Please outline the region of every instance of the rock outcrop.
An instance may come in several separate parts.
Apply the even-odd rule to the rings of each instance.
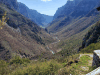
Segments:
[[[92,43],[96,43],[99,42],[100,36],[100,22],[98,22],[95,24],[96,25],[92,27],[88,32],[83,39],[82,46],[81,48],[84,48],[88,46]]]
[[[93,66],[100,67],[100,50],[94,50],[93,59],[92,67]]]
[[[59,8],[58,9],[55,14],[53,18],[54,19],[58,18],[56,17],[64,16],[68,16],[68,15],[72,13],[70,12],[73,12],[78,3],[82,1],[83,0],[76,0],[72,1],[67,1],[67,3],[63,6]]]
[[[89,73],[85,75],[100,75],[100,50],[94,50],[93,57],[93,61],[92,66],[96,66],[97,68]]]

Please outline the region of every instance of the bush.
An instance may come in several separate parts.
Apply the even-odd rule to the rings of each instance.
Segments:
[[[0,60],[0,75],[7,75],[8,71],[9,71],[7,62],[2,60]]]
[[[53,60],[51,60],[49,61],[41,62],[39,61],[33,64],[34,63],[29,64],[26,68],[25,66],[24,69],[18,69],[10,75],[55,75],[57,71],[58,70],[63,66],[57,62]]]
[[[10,18],[6,18],[6,11],[2,17],[2,20],[0,20],[0,29],[2,29],[6,22],[8,21],[6,20]]]
[[[100,43],[93,43],[91,44],[85,48],[80,51],[82,53],[93,53],[94,50],[96,50],[100,49]]]
[[[10,60],[10,64],[19,64],[30,63],[30,60],[26,58],[20,58],[19,56],[15,56],[14,58]]]

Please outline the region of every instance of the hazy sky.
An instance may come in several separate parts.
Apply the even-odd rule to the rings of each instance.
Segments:
[[[39,13],[49,15],[54,15],[57,9],[65,4],[66,4],[67,0],[16,0],[19,2],[23,3],[31,9],[37,10]]]

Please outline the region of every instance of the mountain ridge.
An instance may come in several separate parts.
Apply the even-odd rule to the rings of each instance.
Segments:
[[[35,10],[30,9],[24,4],[20,2],[18,2],[18,6],[19,6],[17,10],[18,12],[30,19],[34,22],[38,24],[40,26],[46,27],[44,26],[46,25],[50,22],[51,22],[53,17],[52,16],[44,15],[46,16],[45,18],[43,14],[41,14]],[[23,11],[26,10],[26,13]],[[47,19],[47,17],[48,17],[48,18]],[[47,22],[47,20],[48,20],[48,21]],[[46,23],[46,24],[45,25],[45,23]]]
[[[52,21],[53,18],[52,16],[47,16],[48,18],[43,17],[43,15],[38,12],[36,10],[29,9],[26,5],[20,2],[17,2],[17,0],[7,0],[7,1],[6,0],[0,0],[0,2],[4,3],[4,4],[8,5],[11,8],[15,9],[17,11],[23,15],[39,25],[39,26],[44,26],[45,27],[47,24]],[[46,21],[46,19],[50,21]],[[46,15],[45,15],[46,16]],[[46,23],[46,24],[45,24]]]
[[[47,28],[49,32],[54,33],[58,32],[62,32],[64,28],[65,30],[65,27],[67,32],[67,29],[69,28],[66,28],[72,26],[70,25],[73,24],[73,23],[78,21],[79,20],[84,17],[91,17],[87,14],[91,14],[89,12],[93,10],[95,7],[95,10],[99,3],[98,1],[100,0],[92,1],[94,0],[90,1],[82,0],[83,1],[79,0],[81,1],[77,4],[76,5],[74,8],[75,9],[71,12],[70,13],[68,16],[65,14],[67,16],[62,16],[64,15],[60,16],[51,22]],[[70,7],[69,5],[69,9],[65,9],[65,11],[67,11],[71,8]],[[85,11],[85,8],[89,8],[87,9]],[[89,4],[87,3],[92,2]],[[94,2],[94,6],[93,4]],[[68,3],[67,4],[68,6]],[[89,16],[86,16],[87,15]]]

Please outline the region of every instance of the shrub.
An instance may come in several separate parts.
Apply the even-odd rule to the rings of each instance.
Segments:
[[[41,62],[39,61],[33,64],[34,63],[29,64],[28,66],[23,68],[24,69],[18,69],[10,75],[55,75],[57,71],[58,70],[63,66],[57,62],[53,60],[49,60],[51,61]]]
[[[6,18],[6,11],[2,17],[2,20],[0,20],[0,29],[2,29],[6,22],[8,21],[6,20],[10,18]]]
[[[30,63],[30,60],[26,58],[20,58],[19,56],[15,56],[14,58],[10,60],[10,64],[19,64]]]
[[[94,50],[96,50],[100,49],[100,43],[93,43],[91,44],[85,48],[80,51],[82,53],[93,53]]]
[[[8,72],[9,71],[7,62],[2,60],[0,60],[0,75],[6,75]]]

